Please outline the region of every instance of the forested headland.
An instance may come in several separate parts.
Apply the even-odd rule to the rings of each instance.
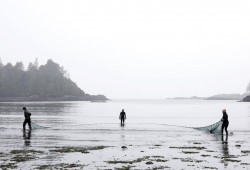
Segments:
[[[248,94],[248,96],[247,96],[242,100],[246,102],[250,102],[250,94],[249,96],[250,92],[250,82],[249,85],[248,85],[246,94]]]
[[[86,93],[78,87],[76,83],[71,80],[66,70],[61,66],[53,61],[54,60],[49,59],[45,65],[39,65],[37,59],[29,64],[27,69],[24,68],[24,64],[22,62],[18,62],[13,66],[10,62],[4,65],[0,58],[0,101],[74,101],[72,100],[81,101],[102,101],[109,100],[103,95],[91,95]]]

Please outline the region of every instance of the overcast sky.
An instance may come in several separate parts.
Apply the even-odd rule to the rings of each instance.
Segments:
[[[178,96],[208,96],[221,93],[244,93],[250,77],[250,0],[244,0],[119,0],[7,0],[0,0],[0,56],[4,64],[10,62],[23,61],[26,67],[28,63],[38,58],[40,64],[45,64],[47,59],[51,59],[65,67],[70,74],[71,79],[77,83],[85,92],[92,94],[103,94],[110,98],[162,98]]]

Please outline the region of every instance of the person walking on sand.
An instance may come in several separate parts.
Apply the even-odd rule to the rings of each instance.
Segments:
[[[126,112],[125,114],[124,109],[122,109],[122,113],[121,111],[119,118],[121,121],[121,125],[125,125],[124,124],[126,117]]]
[[[25,127],[28,122],[29,127],[30,131],[32,129],[31,126],[31,120],[30,116],[31,118],[31,113],[28,111],[26,107],[23,107],[24,115],[25,119],[23,123],[23,129],[25,132]]]
[[[226,110],[227,109],[224,109],[222,110],[223,116],[221,120],[223,122],[222,125],[221,132],[223,136],[223,132],[225,128],[226,134],[227,136],[228,134],[228,130],[227,129],[229,124],[228,117]]]

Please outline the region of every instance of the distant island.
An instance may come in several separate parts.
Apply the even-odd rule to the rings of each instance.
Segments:
[[[250,84],[249,82],[247,89],[246,94],[249,94],[245,96],[242,101],[245,102],[250,102],[250,94],[249,96],[250,92]]]
[[[206,99],[202,97],[193,96],[191,97],[180,97],[166,98],[167,99],[174,99],[178,100],[187,99]]]
[[[240,95],[242,94],[217,94],[219,95],[215,95],[208,97],[199,97],[195,96],[191,97],[182,97],[166,98],[169,99],[195,99],[210,100],[243,100],[243,98],[247,96],[246,94]],[[250,96],[249,97],[250,99]]]
[[[219,94],[217,95],[211,96],[206,98],[206,100],[241,100],[245,97],[247,96],[243,94],[244,95],[238,94]]]
[[[103,95],[91,95],[86,93],[81,89],[77,85],[77,84],[70,79],[69,74],[65,71],[63,67],[53,61],[54,60],[49,59],[45,65],[39,66],[37,59],[34,63],[29,63],[27,70],[25,70],[22,62],[18,62],[13,66],[10,62],[4,65],[0,58],[0,101],[63,101],[92,101],[96,102],[101,101],[106,101],[109,99]]]

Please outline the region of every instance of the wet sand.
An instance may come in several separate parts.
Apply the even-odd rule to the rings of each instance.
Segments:
[[[187,128],[156,124],[126,124],[123,128],[118,124],[110,124],[86,124],[70,126],[62,126],[58,125],[52,128],[38,129],[23,132],[20,128],[1,128],[0,139],[1,139],[0,148],[0,169],[98,169],[250,169],[250,161],[249,157],[250,153],[250,131],[234,131],[230,133],[226,142],[226,136],[216,135],[205,132]]]

